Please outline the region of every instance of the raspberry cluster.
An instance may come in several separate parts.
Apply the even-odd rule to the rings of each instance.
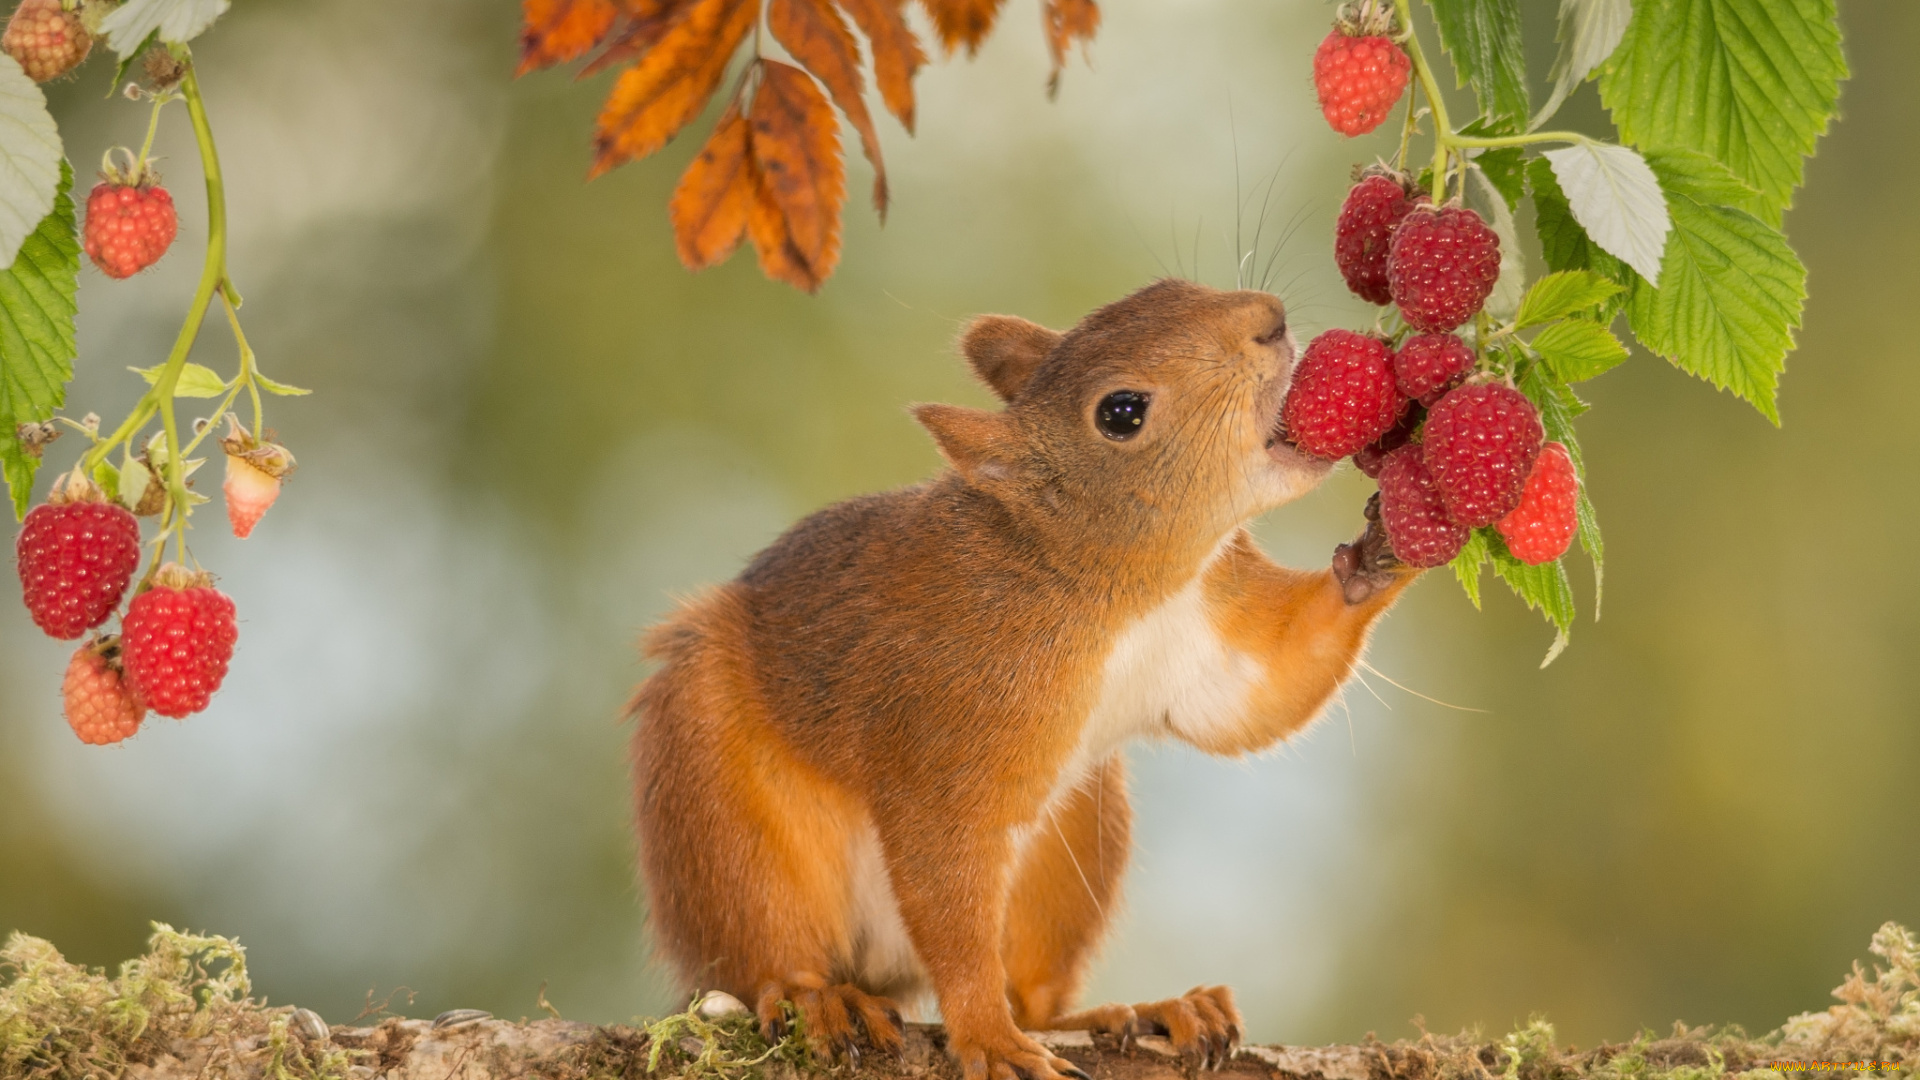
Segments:
[[[1351,455],[1357,467],[1380,483],[1381,521],[1396,556],[1411,567],[1436,567],[1455,559],[1475,528],[1494,526],[1515,558],[1536,565],[1562,556],[1576,531],[1577,476],[1565,446],[1548,442],[1534,403],[1491,371],[1482,373],[1478,351],[1453,331],[1478,315],[1499,273],[1499,239],[1472,210],[1450,205],[1437,209],[1410,193],[1401,177],[1376,168],[1350,190],[1336,226],[1335,258],[1352,291],[1373,303],[1396,305],[1406,329],[1390,338],[1336,328],[1312,340],[1298,365],[1283,412],[1289,437],[1301,450],[1329,460]]]

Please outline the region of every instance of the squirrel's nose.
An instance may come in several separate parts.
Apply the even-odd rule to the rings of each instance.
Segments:
[[[1259,345],[1269,346],[1278,345],[1287,333],[1286,307],[1278,297],[1264,291],[1242,290],[1240,294],[1244,299],[1247,318],[1248,335]]]

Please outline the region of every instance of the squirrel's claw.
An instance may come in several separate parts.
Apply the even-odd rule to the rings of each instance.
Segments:
[[[1412,571],[1394,555],[1380,518],[1379,495],[1376,491],[1369,499],[1364,509],[1367,525],[1360,537],[1350,543],[1339,545],[1335,550],[1332,561],[1332,572],[1348,605],[1361,603],[1396,581],[1399,577]]]

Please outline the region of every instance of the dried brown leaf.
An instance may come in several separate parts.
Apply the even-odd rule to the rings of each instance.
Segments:
[[[978,47],[991,30],[1004,0],[922,0],[941,37],[944,48],[950,54],[963,44],[971,55],[977,52]]]
[[[686,268],[698,271],[718,264],[731,255],[743,237],[756,192],[756,182],[750,155],[749,126],[737,103],[730,106],[680,180],[670,200],[669,210],[679,256]]]
[[[616,0],[522,0],[523,24],[520,36],[521,57],[516,76],[544,67],[578,58],[598,44],[611,28],[621,9]]]
[[[756,196],[748,216],[748,233],[755,245],[763,272],[809,292],[817,291],[836,266],[840,249],[840,212],[845,198],[845,179],[838,138],[838,126],[831,106],[805,71],[776,61],[762,60],[762,80],[749,109],[751,157],[757,177]]]
[[[823,84],[860,136],[865,155],[875,169],[873,197],[876,210],[884,221],[888,199],[886,176],[875,126],[865,102],[859,47],[851,30],[831,0],[771,0],[768,9],[768,26],[774,36],[803,67]]]
[[[903,10],[904,0],[839,0],[840,6],[844,8],[869,41],[876,84],[887,107],[911,134],[915,121],[915,98],[912,81],[917,69],[928,61],[916,36],[906,23]]]
[[[596,159],[588,175],[596,176],[624,162],[639,159],[657,151],[701,111],[714,92],[738,46],[752,28],[758,12],[757,0],[696,0],[678,14],[657,41],[619,78],[599,117],[595,134]]]
[[[1100,24],[1101,13],[1095,0],[1045,0],[1043,18],[1052,67],[1048,85],[1049,97],[1057,93],[1062,71],[1073,43],[1078,40],[1084,47],[1091,42]]]

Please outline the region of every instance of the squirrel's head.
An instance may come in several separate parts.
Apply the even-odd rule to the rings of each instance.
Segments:
[[[1026,515],[1076,523],[1093,539],[1123,546],[1207,546],[1253,516],[1293,499],[1321,482],[1332,466],[1295,450],[1285,439],[1280,416],[1297,354],[1280,299],[1263,291],[1223,291],[1180,280],[1162,280],[1091,314],[1065,334],[1010,316],[979,316],[966,329],[959,345],[977,374],[1007,405],[999,412],[939,404],[917,406],[915,416],[932,433],[944,456],[968,482]]]

